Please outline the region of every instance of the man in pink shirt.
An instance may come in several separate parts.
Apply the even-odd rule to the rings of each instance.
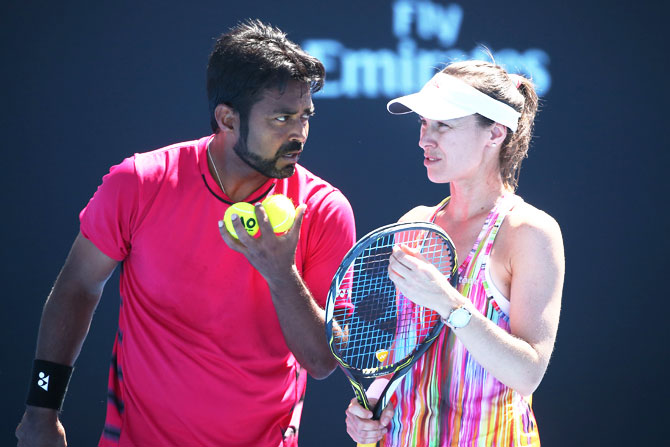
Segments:
[[[130,157],[113,167],[80,215],[80,232],[44,308],[26,411],[17,431],[20,446],[65,445],[65,431],[57,416],[69,379],[105,283],[118,264],[122,263],[119,325],[110,370],[107,415],[99,446],[296,446],[307,372],[317,379],[327,377],[336,367],[325,340],[323,307],[332,275],[355,239],[353,212],[342,192],[297,164],[308,134],[313,107],[311,94],[323,87],[324,67],[276,29],[255,21],[239,25],[219,38],[208,62],[207,81],[213,135]],[[285,194],[298,206],[295,224],[285,235],[275,235],[259,202],[271,194]],[[247,235],[238,218],[233,222],[240,240],[231,237],[220,222],[228,206],[242,200],[256,205],[261,235],[257,239]]]

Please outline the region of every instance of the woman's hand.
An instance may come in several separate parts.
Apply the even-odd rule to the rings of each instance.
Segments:
[[[346,418],[347,432],[355,442],[366,444],[373,444],[380,440],[387,432],[387,427],[393,418],[394,410],[393,404],[389,403],[383,411],[379,420],[372,420],[373,413],[359,404],[356,398],[351,400],[349,407],[346,409]],[[372,406],[378,401],[372,397],[369,401]]]
[[[448,279],[432,264],[423,257],[419,252],[404,245],[394,247],[389,262],[389,276],[401,293],[413,302],[421,306],[435,310],[445,317],[454,309],[464,304],[466,300],[450,283]]]

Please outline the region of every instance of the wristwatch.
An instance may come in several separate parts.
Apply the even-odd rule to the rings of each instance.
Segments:
[[[448,326],[454,329],[462,328],[468,325],[470,321],[472,315],[470,311],[463,305],[451,311],[447,319],[442,321]]]

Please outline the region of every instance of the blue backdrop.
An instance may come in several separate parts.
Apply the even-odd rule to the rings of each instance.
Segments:
[[[2,107],[0,111],[5,160],[0,182],[4,207],[2,222],[1,379],[3,389],[0,445],[14,445],[13,431],[21,416],[41,309],[78,228],[78,215],[108,169],[128,155],[203,136],[210,131],[203,72],[214,38],[243,18],[259,18],[277,25],[327,63],[329,87],[315,97],[316,112],[302,164],[338,186],[348,196],[356,214],[358,235],[394,220],[416,204],[436,204],[449,190],[426,181],[416,119],[386,114],[387,98],[415,88],[445,59],[473,57],[484,44],[508,67],[534,76],[543,94],[533,145],[521,172],[519,194],[560,221],[565,240],[567,263],[563,310],[554,357],[533,401],[544,445],[660,445],[667,398],[665,359],[665,269],[660,268],[668,248],[664,172],[669,160],[667,138],[662,132],[667,89],[661,74],[667,43],[667,4],[567,0],[562,2],[406,1],[271,2],[176,1],[54,2],[5,0],[0,13]],[[62,415],[71,446],[95,445],[104,420],[107,369],[117,319],[118,275],[109,281],[80,357]],[[353,393],[338,370],[324,381],[310,381],[301,428],[301,446],[352,446],[345,432],[343,411]]]

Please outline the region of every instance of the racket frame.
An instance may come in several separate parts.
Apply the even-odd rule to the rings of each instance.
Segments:
[[[403,231],[431,231],[440,235],[451,247],[454,263],[451,273],[450,282],[455,288],[458,283],[458,264],[455,247],[451,239],[442,228],[432,222],[405,222],[386,225],[370,232],[364,236],[347,252],[333,278],[328,294],[325,311],[326,315],[326,334],[330,350],[349,381],[353,389],[358,402],[366,409],[373,411],[373,419],[378,420],[396,388],[402,378],[416,361],[425,353],[442,331],[444,324],[440,318],[416,350],[397,364],[383,366],[376,368],[366,368],[365,372],[348,364],[337,352],[335,345],[335,332],[333,326],[334,308],[340,286],[352,262],[374,241],[384,236]],[[362,380],[392,375],[373,409],[368,399]]]

